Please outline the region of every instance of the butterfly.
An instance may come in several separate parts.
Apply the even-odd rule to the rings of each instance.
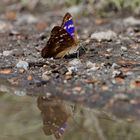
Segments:
[[[43,129],[44,133],[48,136],[49,135],[54,135],[56,139],[58,139],[62,137],[65,132],[66,129],[68,125],[68,123],[67,121],[69,117],[69,114],[66,108],[65,107],[65,103],[61,101],[61,100],[57,98],[52,96],[48,97],[44,96],[39,96],[37,100],[37,104],[39,109],[40,109],[43,122]]]
[[[66,55],[73,53],[79,48],[77,46],[78,42],[77,35],[74,24],[72,17],[70,13],[66,13],[63,19],[61,26],[56,26],[52,29],[50,37],[48,41],[47,42],[46,46],[42,49],[41,54],[42,57],[44,58],[51,57],[58,58],[62,58]]]

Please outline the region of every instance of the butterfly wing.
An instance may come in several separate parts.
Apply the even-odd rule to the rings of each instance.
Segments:
[[[63,125],[62,123],[62,127],[61,125],[57,130],[57,132],[56,130],[54,134],[57,139],[60,139],[61,137],[64,133],[67,126],[67,125],[66,121]]]
[[[56,26],[52,29],[51,34],[51,35],[45,47],[43,48],[41,53],[42,57],[46,58],[49,57],[61,58],[65,56],[70,50],[73,46],[74,48],[76,44],[74,40],[71,36],[64,28],[57,26]]]
[[[65,29],[71,36],[75,41],[76,43],[77,39],[77,35],[74,24],[72,17],[70,13],[66,13],[63,19],[63,21],[61,27]]]

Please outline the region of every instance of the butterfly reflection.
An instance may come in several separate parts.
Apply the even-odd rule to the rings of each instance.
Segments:
[[[37,101],[38,107],[41,111],[41,113],[43,121],[43,129],[44,133],[48,136],[50,135],[54,135],[56,139],[62,138],[60,137],[64,134],[66,127],[67,129],[67,121],[70,116],[70,114],[69,114],[67,109],[66,109],[65,105],[62,101],[58,99],[53,97],[49,97],[49,98],[44,96],[40,96]]]
[[[77,35],[72,17],[70,13],[66,13],[66,14],[63,19],[62,25],[60,26],[56,26],[52,29],[50,37],[46,45],[42,50],[41,54],[43,58],[51,57],[58,58],[62,58],[66,55],[74,53],[77,49],[78,48],[77,45]]]

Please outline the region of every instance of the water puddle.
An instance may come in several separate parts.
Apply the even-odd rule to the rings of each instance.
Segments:
[[[92,139],[99,140],[136,140],[140,139],[139,130],[140,132],[140,125],[139,121],[134,120],[130,119],[119,119],[112,115],[108,113],[101,110],[90,109],[81,105],[76,104],[68,102],[61,100],[56,97],[49,97],[41,96],[37,97],[23,96],[18,96],[1,93],[0,96],[0,139],[3,140],[39,140],[37,139],[44,140],[42,139],[51,140],[59,139],[68,140],[94,140]]]

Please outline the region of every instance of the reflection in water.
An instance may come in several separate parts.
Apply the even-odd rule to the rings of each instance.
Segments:
[[[140,120],[138,119],[132,122],[132,119],[126,120],[128,118],[121,119],[117,118],[108,112],[105,112],[101,110],[87,108],[80,104],[74,104],[70,102],[60,100],[53,97],[49,98],[43,97],[39,97],[37,101],[38,101],[38,107],[36,107],[36,98],[25,96],[21,97],[17,96],[12,96],[9,94],[0,94],[0,140],[47,140],[54,140],[55,137],[60,139],[60,137],[64,140],[140,140]],[[43,122],[43,131],[42,130],[42,121],[40,118],[40,111],[41,111]],[[48,137],[41,133],[44,132]]]
[[[65,130],[66,129],[68,124],[67,123],[68,117],[69,119],[70,114],[67,109],[63,101],[55,97],[49,97],[42,96],[38,97],[37,101],[38,107],[41,111],[41,113],[43,121],[43,129],[44,133],[48,136],[49,135],[54,135],[56,139],[58,139],[64,134]]]

